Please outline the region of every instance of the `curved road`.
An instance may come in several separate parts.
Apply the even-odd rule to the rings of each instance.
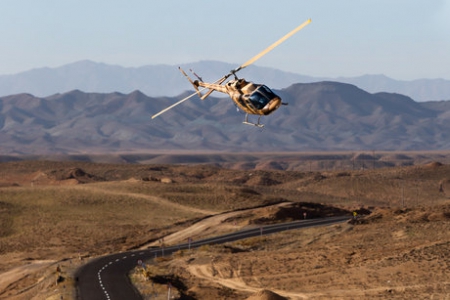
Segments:
[[[104,256],[96,259],[79,268],[75,274],[77,293],[77,299],[87,300],[91,300],[107,299],[105,300],[117,299],[142,300],[141,296],[131,283],[127,274],[137,265],[138,260],[146,261],[157,256],[170,255],[174,252],[183,249],[188,249],[189,245],[186,243],[164,248],[156,248],[145,250],[136,250]],[[242,230],[232,233],[216,237],[196,241],[191,243],[191,248],[195,248],[207,244],[216,244],[223,243],[260,235],[264,235],[286,230],[311,227],[325,225],[342,222],[349,220],[350,216],[339,216],[320,219],[314,219],[298,221],[280,224],[268,225],[256,228]]]

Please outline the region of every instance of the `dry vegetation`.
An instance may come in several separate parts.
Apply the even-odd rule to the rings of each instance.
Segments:
[[[187,230],[197,219],[227,211],[240,210],[232,217],[224,219],[208,231],[197,233],[198,238],[257,224],[279,222],[300,219],[305,210],[311,217],[330,213],[330,206],[346,210],[367,209],[373,212],[358,223],[294,231],[218,246],[206,247],[182,254],[166,262],[158,262],[158,278],[176,280],[182,288],[175,291],[195,299],[304,299],[355,299],[375,297],[405,298],[415,296],[442,299],[450,292],[449,278],[450,218],[450,166],[436,163],[413,166],[366,170],[344,170],[311,172],[269,170],[234,170],[209,166],[104,164],[80,162],[23,161],[0,164],[0,299],[56,299],[73,297],[71,276],[76,267],[98,255],[140,247],[180,229]],[[150,283],[135,274],[133,280],[145,290]],[[274,204],[290,202],[280,206]]]
[[[194,251],[185,257],[175,258],[166,265],[168,269],[190,288],[186,293],[196,299],[227,298],[222,294],[226,287],[235,299],[246,299],[261,290],[268,289],[287,299],[365,299],[369,298],[420,299],[445,299],[450,291],[449,258],[450,252],[449,221],[450,205],[433,208],[404,210],[376,209],[373,216],[366,219],[365,224],[355,225],[347,224],[281,233],[261,238],[256,238]]]
[[[243,240],[223,245],[205,246],[189,251],[181,251],[170,259],[150,261],[147,268],[149,279],[155,281],[150,285],[139,267],[132,275],[136,284],[144,294],[153,295],[155,288],[159,288],[160,299],[164,299],[165,284],[157,285],[155,278],[165,278],[164,282],[171,281],[187,299],[364,299],[381,298],[404,299],[446,299],[450,289],[449,261],[450,247],[450,204],[441,204],[436,206],[399,209],[387,208],[375,208],[371,214],[359,219],[353,224],[349,223],[317,228],[297,230]],[[279,212],[267,209],[261,209],[254,214],[267,216]]]

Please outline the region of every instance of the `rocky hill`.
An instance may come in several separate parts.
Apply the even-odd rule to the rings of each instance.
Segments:
[[[81,153],[107,153],[171,150],[259,151],[359,150],[446,150],[450,145],[450,101],[428,102],[417,102],[403,95],[387,93],[369,93],[352,85],[334,82],[317,82],[319,83],[298,84],[276,91],[288,105],[261,120],[266,126],[264,130],[242,124],[245,115],[237,109],[229,98],[217,98],[211,97],[204,101],[194,98],[153,120],[150,116],[188,94],[182,94],[177,97],[149,97],[139,91],[128,94],[114,93],[85,93],[77,90],[42,98],[23,93],[0,98],[0,150],[2,154]]]

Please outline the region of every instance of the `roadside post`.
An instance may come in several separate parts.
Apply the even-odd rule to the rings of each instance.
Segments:
[[[169,281],[167,285],[168,287],[168,295],[167,299],[170,300],[171,294],[171,288],[172,286],[170,282]]]

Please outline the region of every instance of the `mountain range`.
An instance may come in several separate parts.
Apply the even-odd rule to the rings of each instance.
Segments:
[[[0,75],[0,96],[4,96],[22,93],[29,93],[39,97],[44,97],[77,89],[86,92],[96,92],[105,93],[118,92],[127,94],[133,91],[138,90],[152,97],[167,96],[172,97],[192,88],[182,75],[177,71],[177,66],[163,65],[150,65],[134,68],[128,68],[85,60],[54,68],[40,68],[16,74],[6,75]],[[253,65],[239,72],[239,76],[258,83],[263,83],[275,89],[282,89],[296,83],[308,83],[324,81],[334,81],[352,84],[371,93],[384,92],[398,93],[409,96],[416,101],[450,100],[450,81],[442,79],[421,79],[410,81],[401,81],[392,79],[382,75],[365,75],[357,77],[347,77],[331,78],[306,76],[270,68],[260,67]],[[191,68],[207,81],[214,81],[238,66],[232,64],[215,61],[201,61],[193,63],[181,65],[187,72]]]
[[[217,98],[217,93],[203,101],[196,97],[152,120],[152,115],[189,94],[184,92],[176,97],[150,97],[139,91],[128,93],[88,93],[76,90],[44,97],[38,97],[25,93],[0,97],[0,154],[60,154],[144,152],[177,150],[192,151],[268,151],[353,150],[445,150],[450,148],[450,101],[437,101],[417,102],[406,96],[394,93],[370,93],[350,84],[324,81],[312,83],[298,83],[282,89],[274,90],[290,105],[281,107],[271,115],[260,119],[266,126],[263,130],[243,124],[244,114],[237,109],[229,98]]]

